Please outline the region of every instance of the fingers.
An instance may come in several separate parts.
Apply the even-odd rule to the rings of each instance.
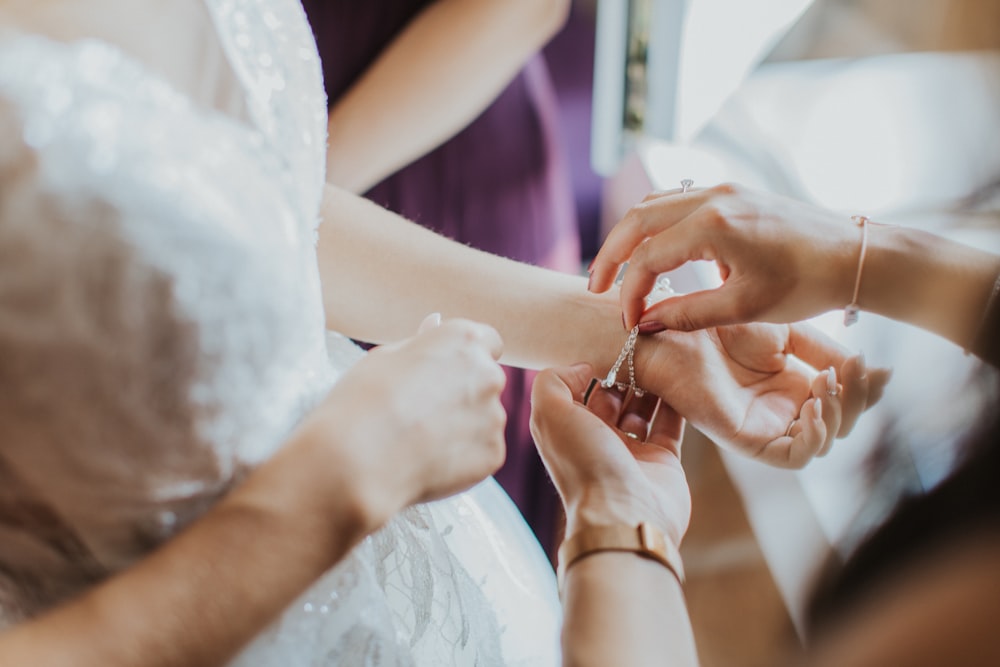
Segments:
[[[772,465],[789,468],[801,468],[814,458],[828,453],[841,426],[843,410],[841,403],[843,388],[839,383],[835,369],[831,368],[818,374],[813,380],[810,389],[810,398],[806,401],[797,417],[791,421],[785,433],[767,443],[758,454],[757,458]]]
[[[487,349],[494,361],[498,361],[502,355],[503,351],[503,341],[496,329],[488,325],[477,323],[470,323],[474,330],[470,337],[474,341],[482,345]]]
[[[622,410],[617,422],[617,428],[628,436],[641,442],[647,440],[649,429],[657,407],[658,397],[654,394],[647,392],[640,396],[630,395]]]
[[[622,412],[626,397],[624,392],[615,387],[607,389],[599,385],[592,393],[587,408],[607,424],[614,426],[618,424]]]
[[[646,239],[668,229],[688,216],[704,203],[709,197],[709,191],[702,190],[679,194],[672,194],[650,198],[632,208],[618,224],[612,229],[597,255],[592,266],[590,287],[592,291],[603,292],[610,288],[622,264],[629,260],[635,250]]]
[[[704,234],[707,227],[702,219],[701,211],[696,211],[679,223],[661,231],[637,247],[632,253],[621,286],[620,298],[627,328],[634,326],[642,316],[645,309],[645,297],[652,289],[658,276],[675,269],[690,261],[715,259],[714,254],[710,249]]]
[[[832,366],[826,371],[817,375],[814,379],[811,388],[811,396],[818,401],[824,426],[822,441],[814,456],[825,456],[829,451],[841,427],[843,409],[841,398],[844,394],[835,370]],[[809,449],[813,443],[808,443],[804,446]]]
[[[459,336],[463,342],[481,347],[487,351],[494,361],[498,361],[502,355],[503,349],[503,341],[496,329],[486,324],[462,319],[450,319],[436,327],[430,326],[436,314],[431,314],[421,325],[421,332],[427,335],[433,335],[437,332],[442,336]]]
[[[861,414],[868,406],[869,389],[870,385],[863,355],[859,354],[847,360],[841,367],[840,376],[844,391],[842,396],[843,416],[837,437],[841,438],[847,436],[853,428]]]
[[[829,434],[824,415],[826,405],[821,398],[815,397],[806,402],[798,419],[799,432],[795,433],[795,427],[792,431],[792,441],[789,445],[787,460],[788,467],[799,468],[803,467],[822,451]]]
[[[866,408],[870,408],[882,398],[885,389],[893,374],[892,369],[884,368],[873,368],[868,370],[867,374],[869,379],[868,388],[869,386]]]
[[[807,464],[821,449],[827,438],[827,427],[823,417],[822,401],[818,398],[810,398],[804,405],[798,416],[791,424],[787,432],[765,444],[755,458],[776,467],[793,468],[800,468]]]
[[[553,399],[580,401],[593,376],[593,368],[588,364],[583,363],[568,367],[549,368],[542,371],[536,376],[532,392],[532,403]]]
[[[684,429],[684,420],[676,410],[666,403],[661,401],[650,425],[647,443],[664,449],[679,457],[680,453],[680,444]]]
[[[868,369],[862,354],[849,356],[846,349],[815,328],[805,324],[791,324],[787,351],[815,368],[830,367],[839,368],[843,394],[841,403],[843,412],[837,437],[845,437],[851,432],[862,413],[881,399],[885,387],[891,376],[891,370],[882,368]]]
[[[788,342],[786,352],[798,358],[818,370],[825,369],[830,367],[841,368],[851,355],[847,349],[814,327],[807,324],[798,323],[790,325]]]
[[[668,330],[683,331],[692,331],[713,327],[739,323],[744,321],[740,314],[740,295],[733,284],[725,283],[721,287],[670,297],[657,303],[644,312],[640,312],[639,319],[642,323],[655,321],[663,324]],[[634,305],[629,306],[623,300],[623,309],[630,307],[634,316],[635,310]],[[626,324],[630,321],[626,314]]]

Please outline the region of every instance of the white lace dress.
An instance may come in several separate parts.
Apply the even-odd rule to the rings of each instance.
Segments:
[[[252,467],[268,457],[301,417],[361,352],[344,338],[326,335],[314,251],[325,151],[325,107],[315,46],[296,0],[206,0],[207,15],[243,98],[240,117],[197,104],[117,47],[97,40],[61,41],[0,28],[0,627],[29,617],[139,559],[205,511]],[[364,543],[317,583],[235,661],[234,665],[552,665],[558,662],[558,604],[551,570],[511,502],[492,480],[459,497],[410,509]]]

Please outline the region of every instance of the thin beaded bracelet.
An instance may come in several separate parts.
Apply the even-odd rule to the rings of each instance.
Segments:
[[[860,307],[858,303],[860,288],[867,251],[868,243],[868,235],[870,219],[866,216],[860,215],[856,215],[851,217],[856,224],[862,228],[862,238],[855,283],[851,302],[844,309],[844,326],[850,326],[858,322],[859,319]]]
[[[606,376],[601,382],[601,386],[607,389],[615,387],[624,392],[630,390],[636,397],[642,397],[645,392],[635,384],[634,353],[639,331],[637,324],[630,332],[622,349],[613,365]],[[628,383],[618,382],[618,376],[623,363],[627,363]]]

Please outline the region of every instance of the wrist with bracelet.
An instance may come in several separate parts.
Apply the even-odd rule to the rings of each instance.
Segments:
[[[623,524],[600,526],[588,526],[573,533],[565,539],[558,552],[558,578],[560,590],[563,588],[567,571],[576,563],[593,554],[612,551],[633,553],[637,556],[651,560],[661,564],[673,574],[682,585],[684,581],[684,570],[679,550],[658,528],[647,522],[641,522],[636,525]]]

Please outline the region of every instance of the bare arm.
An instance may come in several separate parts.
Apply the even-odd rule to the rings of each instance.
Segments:
[[[585,279],[506,260],[445,239],[364,199],[327,186],[318,249],[328,327],[355,338],[376,343],[392,342],[408,335],[428,312],[439,312],[446,318],[461,317],[488,323],[499,331],[504,341],[503,363],[532,368],[589,360],[596,368],[609,369],[625,338],[616,295],[588,294]]]
[[[575,565],[568,573],[564,591],[563,664],[567,667],[600,667],[608,665],[693,667],[698,664],[692,629],[681,585],[671,572],[659,564],[630,553],[608,551],[590,556]]]
[[[361,198],[328,185],[322,211],[318,256],[328,326],[355,338],[377,343],[392,342],[412,330],[427,311],[482,321],[496,328],[504,339],[503,363],[531,368],[587,362],[602,376],[611,368],[626,338],[616,294],[589,294],[584,279],[502,259],[453,242],[409,222]],[[659,395],[717,442],[780,466],[801,466],[822,450],[837,431],[789,433],[788,427],[811,397],[813,373],[783,362],[791,353],[817,370],[836,367],[845,408],[837,418],[849,426],[880,394],[888,375],[874,369],[867,374],[850,354],[817,334],[798,335],[794,326],[775,329],[751,325],[737,331],[668,332],[644,338],[637,347],[635,368],[638,385]]]
[[[296,458],[316,454],[314,435],[303,434],[215,509],[147,559],[57,610],[0,635],[0,664],[46,667],[119,667],[143,665],[150,667],[197,667],[224,664],[319,575],[337,561],[365,534],[367,528],[360,512],[347,493],[335,498],[317,492],[330,484],[318,484],[317,476],[330,473],[320,458],[313,467],[300,465]]]
[[[495,332],[482,325],[455,321],[432,327],[406,343],[372,353],[350,371],[279,452],[201,519],[142,561],[55,610],[0,634],[0,664],[45,667],[194,667],[222,665],[367,534],[409,503],[442,497],[468,487],[495,471],[503,459],[503,412],[500,399],[504,375],[495,362],[501,344]]]
[[[621,262],[631,262],[621,292],[626,321],[661,321],[668,329],[685,330],[749,321],[792,322],[847,305],[852,299],[859,263],[862,229],[847,216],[770,194],[729,184],[692,192],[655,195],[633,208],[611,233],[595,261],[593,288],[601,291],[609,287]],[[1000,256],[915,229],[871,223],[858,298],[860,308],[919,326],[965,347],[972,344],[1000,269]],[[726,278],[721,287],[662,301],[644,312],[643,298],[658,275],[697,258],[718,262]]]
[[[649,395],[622,403],[620,394],[599,389],[590,394],[589,409],[581,404],[592,369],[580,366],[546,370],[539,375],[533,387],[531,427],[540,454],[561,497],[567,513],[567,538],[592,528],[633,527],[643,521],[657,528],[668,542],[679,547],[690,518],[691,500],[679,455],[683,421],[669,406],[659,406]],[[568,667],[598,667],[607,665],[691,667],[698,664],[692,631],[679,578],[664,565],[631,552],[599,551],[572,562],[565,571],[564,589],[563,662]]]
[[[363,192],[387,176],[425,154],[462,130],[493,101],[531,56],[539,50],[564,23],[570,3],[566,0],[437,0],[420,13],[383,52],[354,85],[331,109],[329,120],[328,181],[354,192]]]

